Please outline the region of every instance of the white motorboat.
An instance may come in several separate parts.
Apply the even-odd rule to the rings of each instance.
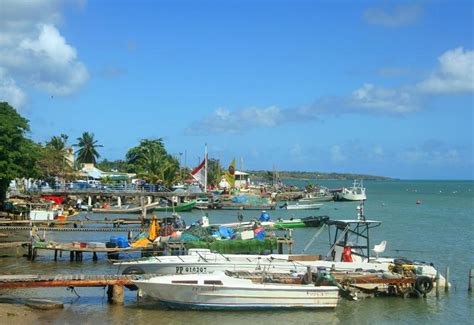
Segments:
[[[367,199],[366,193],[366,189],[363,187],[363,183],[362,181],[358,182],[357,180],[354,180],[352,187],[348,188],[344,187],[341,192],[337,193],[336,195],[336,199],[342,201],[363,201]]]
[[[290,204],[286,203],[279,207],[282,209],[291,210],[313,210],[320,209],[323,204],[319,203],[313,203],[301,204],[298,202],[294,203],[296,204]]]
[[[301,284],[267,283],[253,279],[237,278],[222,272],[212,274],[160,276],[145,280],[137,280],[133,282],[147,294],[156,299],[161,303],[171,308],[190,309],[279,309],[302,308],[333,308],[337,306],[339,291],[338,286],[316,286],[312,284]]]

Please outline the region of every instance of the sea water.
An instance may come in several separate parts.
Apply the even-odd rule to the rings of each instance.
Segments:
[[[58,300],[65,302],[65,310],[45,311],[41,317],[42,321],[53,324],[95,324],[102,323],[125,324],[152,324],[156,323],[185,324],[261,324],[265,323],[282,324],[316,323],[335,324],[418,324],[473,323],[474,297],[467,292],[469,268],[474,267],[474,181],[400,181],[364,181],[368,198],[365,204],[365,214],[368,219],[381,221],[383,225],[371,231],[371,246],[387,240],[387,247],[382,256],[399,256],[433,263],[443,274],[446,267],[450,267],[452,289],[447,295],[442,291],[439,299],[432,295],[422,299],[384,298],[372,298],[355,301],[341,300],[336,310],[254,311],[175,311],[162,308],[152,300],[146,297],[137,302],[136,292],[127,291],[124,306],[108,305],[106,291],[101,288],[76,288],[76,293],[63,288],[7,290],[1,293],[2,296],[25,298],[36,297]],[[103,254],[99,256],[99,261],[92,261],[92,256],[85,253],[83,262],[70,262],[66,255],[54,263],[52,253],[42,252],[33,263],[23,258],[0,258],[0,274],[117,273],[117,268],[105,261]],[[272,219],[321,215],[327,215],[334,219],[355,219],[358,202],[326,202],[320,210],[280,210],[268,211]],[[180,214],[188,224],[197,220],[207,213],[211,223],[237,222],[237,213],[242,212],[246,221],[258,218],[260,211],[195,210]],[[86,241],[108,241],[111,235],[127,235],[118,233],[62,232],[50,232],[45,235],[50,240],[69,242],[73,240]],[[299,253],[315,233],[315,228],[294,229],[294,253]],[[287,181],[303,187],[310,183],[335,188],[352,185],[350,181]],[[329,248],[327,235],[321,235],[309,249],[308,253],[325,254]],[[103,219],[105,215],[94,215],[94,219]]]

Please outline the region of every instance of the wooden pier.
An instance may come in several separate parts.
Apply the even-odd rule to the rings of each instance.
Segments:
[[[134,280],[154,278],[155,274],[131,275],[115,275],[107,274],[103,275],[65,274],[59,274],[57,275],[0,275],[0,289],[41,288],[64,287],[70,288],[81,287],[108,287],[108,302],[122,305],[124,301],[124,287],[131,289],[137,289],[133,284]]]
[[[50,251],[54,251],[54,261],[58,261],[58,256],[61,258],[64,252],[69,253],[70,261],[83,261],[83,253],[88,253],[92,254],[92,259],[97,262],[98,258],[98,253],[103,253],[107,254],[107,257],[111,259],[118,259],[118,254],[122,253],[143,252],[145,249],[141,247],[134,248],[130,247],[124,248],[114,248],[92,247],[78,247],[68,243],[59,243],[57,244],[51,244],[47,246],[43,247],[31,245],[31,243],[29,247],[28,258],[33,261],[36,259],[38,251],[43,250]]]

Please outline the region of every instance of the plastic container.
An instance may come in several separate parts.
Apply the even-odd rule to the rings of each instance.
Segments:
[[[117,247],[117,243],[111,242],[107,242],[106,244],[106,248],[115,248]]]
[[[123,237],[118,237],[117,239],[118,247],[121,248],[125,248],[129,247],[129,245],[127,239]]]

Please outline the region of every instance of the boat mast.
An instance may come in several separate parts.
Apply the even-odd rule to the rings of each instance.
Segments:
[[[205,167],[204,184],[204,192],[207,192],[207,187],[208,169],[208,157],[207,146],[207,142],[205,145]]]

